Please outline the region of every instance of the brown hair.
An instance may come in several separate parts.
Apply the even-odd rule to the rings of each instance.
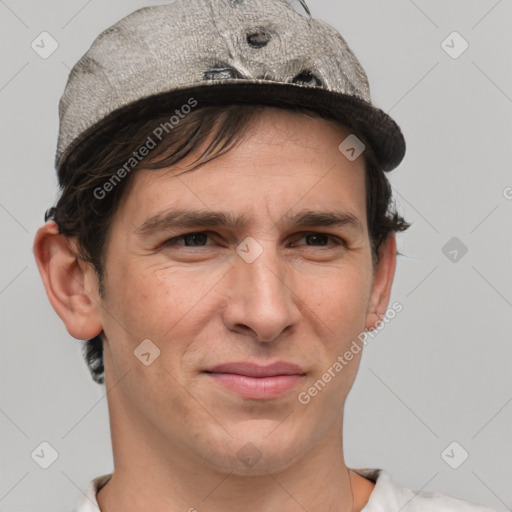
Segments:
[[[168,114],[113,126],[113,136],[94,139],[94,144],[85,140],[76,147],[58,170],[60,194],[57,204],[46,212],[45,221],[51,219],[55,221],[61,234],[76,240],[80,258],[92,265],[98,277],[100,297],[105,297],[104,279],[105,257],[110,227],[122,197],[129,193],[129,186],[137,169],[161,169],[175,165],[194,152],[199,152],[198,157],[187,168],[187,172],[227,152],[247,135],[250,125],[267,106],[233,104],[225,106],[206,106],[190,112],[166,133],[150,153],[131,169],[125,165],[144,144],[157,126],[161,126],[169,120]],[[367,220],[374,264],[378,262],[379,248],[391,233],[406,230],[410,226],[395,210],[390,183],[368,148],[365,152]],[[104,383],[103,346],[101,333],[94,338],[85,342],[83,353],[94,381],[100,384]],[[301,107],[279,105],[275,107],[313,117],[321,115]],[[97,190],[106,190],[107,181],[115,185],[108,188],[109,192],[98,198]],[[119,169],[128,171],[120,174]]]

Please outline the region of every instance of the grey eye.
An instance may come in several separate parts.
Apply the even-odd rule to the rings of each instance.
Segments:
[[[210,70],[205,72],[203,76],[203,80],[221,80],[228,79],[241,78],[241,77],[237,70],[232,68],[225,68],[221,69],[216,69]]]
[[[301,85],[321,87],[322,83],[320,79],[314,74],[309,70],[304,70],[292,79],[292,83],[301,84]]]
[[[272,35],[267,29],[262,28],[256,31],[250,32],[247,35],[247,41],[249,45],[255,48],[260,48],[266,46],[271,39]]]

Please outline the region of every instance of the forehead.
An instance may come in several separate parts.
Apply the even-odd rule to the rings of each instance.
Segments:
[[[157,170],[140,168],[132,177],[131,186],[126,190],[119,210],[121,214],[130,216],[132,225],[167,208],[184,209],[191,206],[214,210],[222,204],[222,209],[244,214],[250,209],[256,215],[268,215],[280,217],[289,210],[340,208],[348,209],[364,223],[365,217],[365,167],[363,155],[351,162],[339,148],[351,133],[349,129],[334,121],[276,108],[268,108],[253,122],[240,142],[225,153],[198,167],[189,170],[185,167],[199,156],[194,153],[174,166]]]

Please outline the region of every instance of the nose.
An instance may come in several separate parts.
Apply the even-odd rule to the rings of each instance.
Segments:
[[[250,336],[260,342],[270,342],[276,340],[287,330],[289,335],[297,325],[300,319],[299,298],[296,290],[294,290],[293,270],[278,254],[276,249],[270,242],[264,245],[261,241],[257,241],[264,250],[255,260],[250,263],[237,255],[232,271],[228,275],[226,292],[227,300],[223,315],[224,323],[229,330]]]

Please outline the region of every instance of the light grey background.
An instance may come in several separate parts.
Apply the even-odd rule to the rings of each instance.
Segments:
[[[512,450],[511,319],[512,293],[510,221],[512,206],[512,79],[512,0],[393,0],[309,0],[312,14],[329,22],[343,34],[369,74],[374,102],[394,117],[405,133],[409,149],[403,164],[390,176],[400,209],[414,226],[398,238],[401,252],[392,299],[403,303],[403,311],[366,347],[359,375],[346,407],[345,444],[347,463],[354,467],[381,467],[410,488],[442,492],[504,510],[512,510]],[[33,238],[57,192],[53,166],[58,124],[57,106],[71,66],[85,52],[99,32],[140,6],[164,3],[141,0],[0,0],[0,138],[1,142],[0,221],[1,248],[0,287],[1,340],[0,479],[0,510],[5,511],[65,511],[74,507],[89,479],[113,470],[105,388],[93,382],[81,355],[81,342],[70,337],[48,301],[32,253]],[[31,459],[31,452],[44,440],[56,448],[60,457],[49,469],[43,470]],[[59,42],[58,50],[45,61],[31,49],[31,42],[45,30]],[[470,44],[468,50],[455,60],[444,51],[440,43],[455,30]],[[440,454],[454,440],[470,454],[458,470],[449,467]],[[469,252],[453,263],[441,250],[453,236],[465,244]],[[447,44],[460,49],[453,37]]]

